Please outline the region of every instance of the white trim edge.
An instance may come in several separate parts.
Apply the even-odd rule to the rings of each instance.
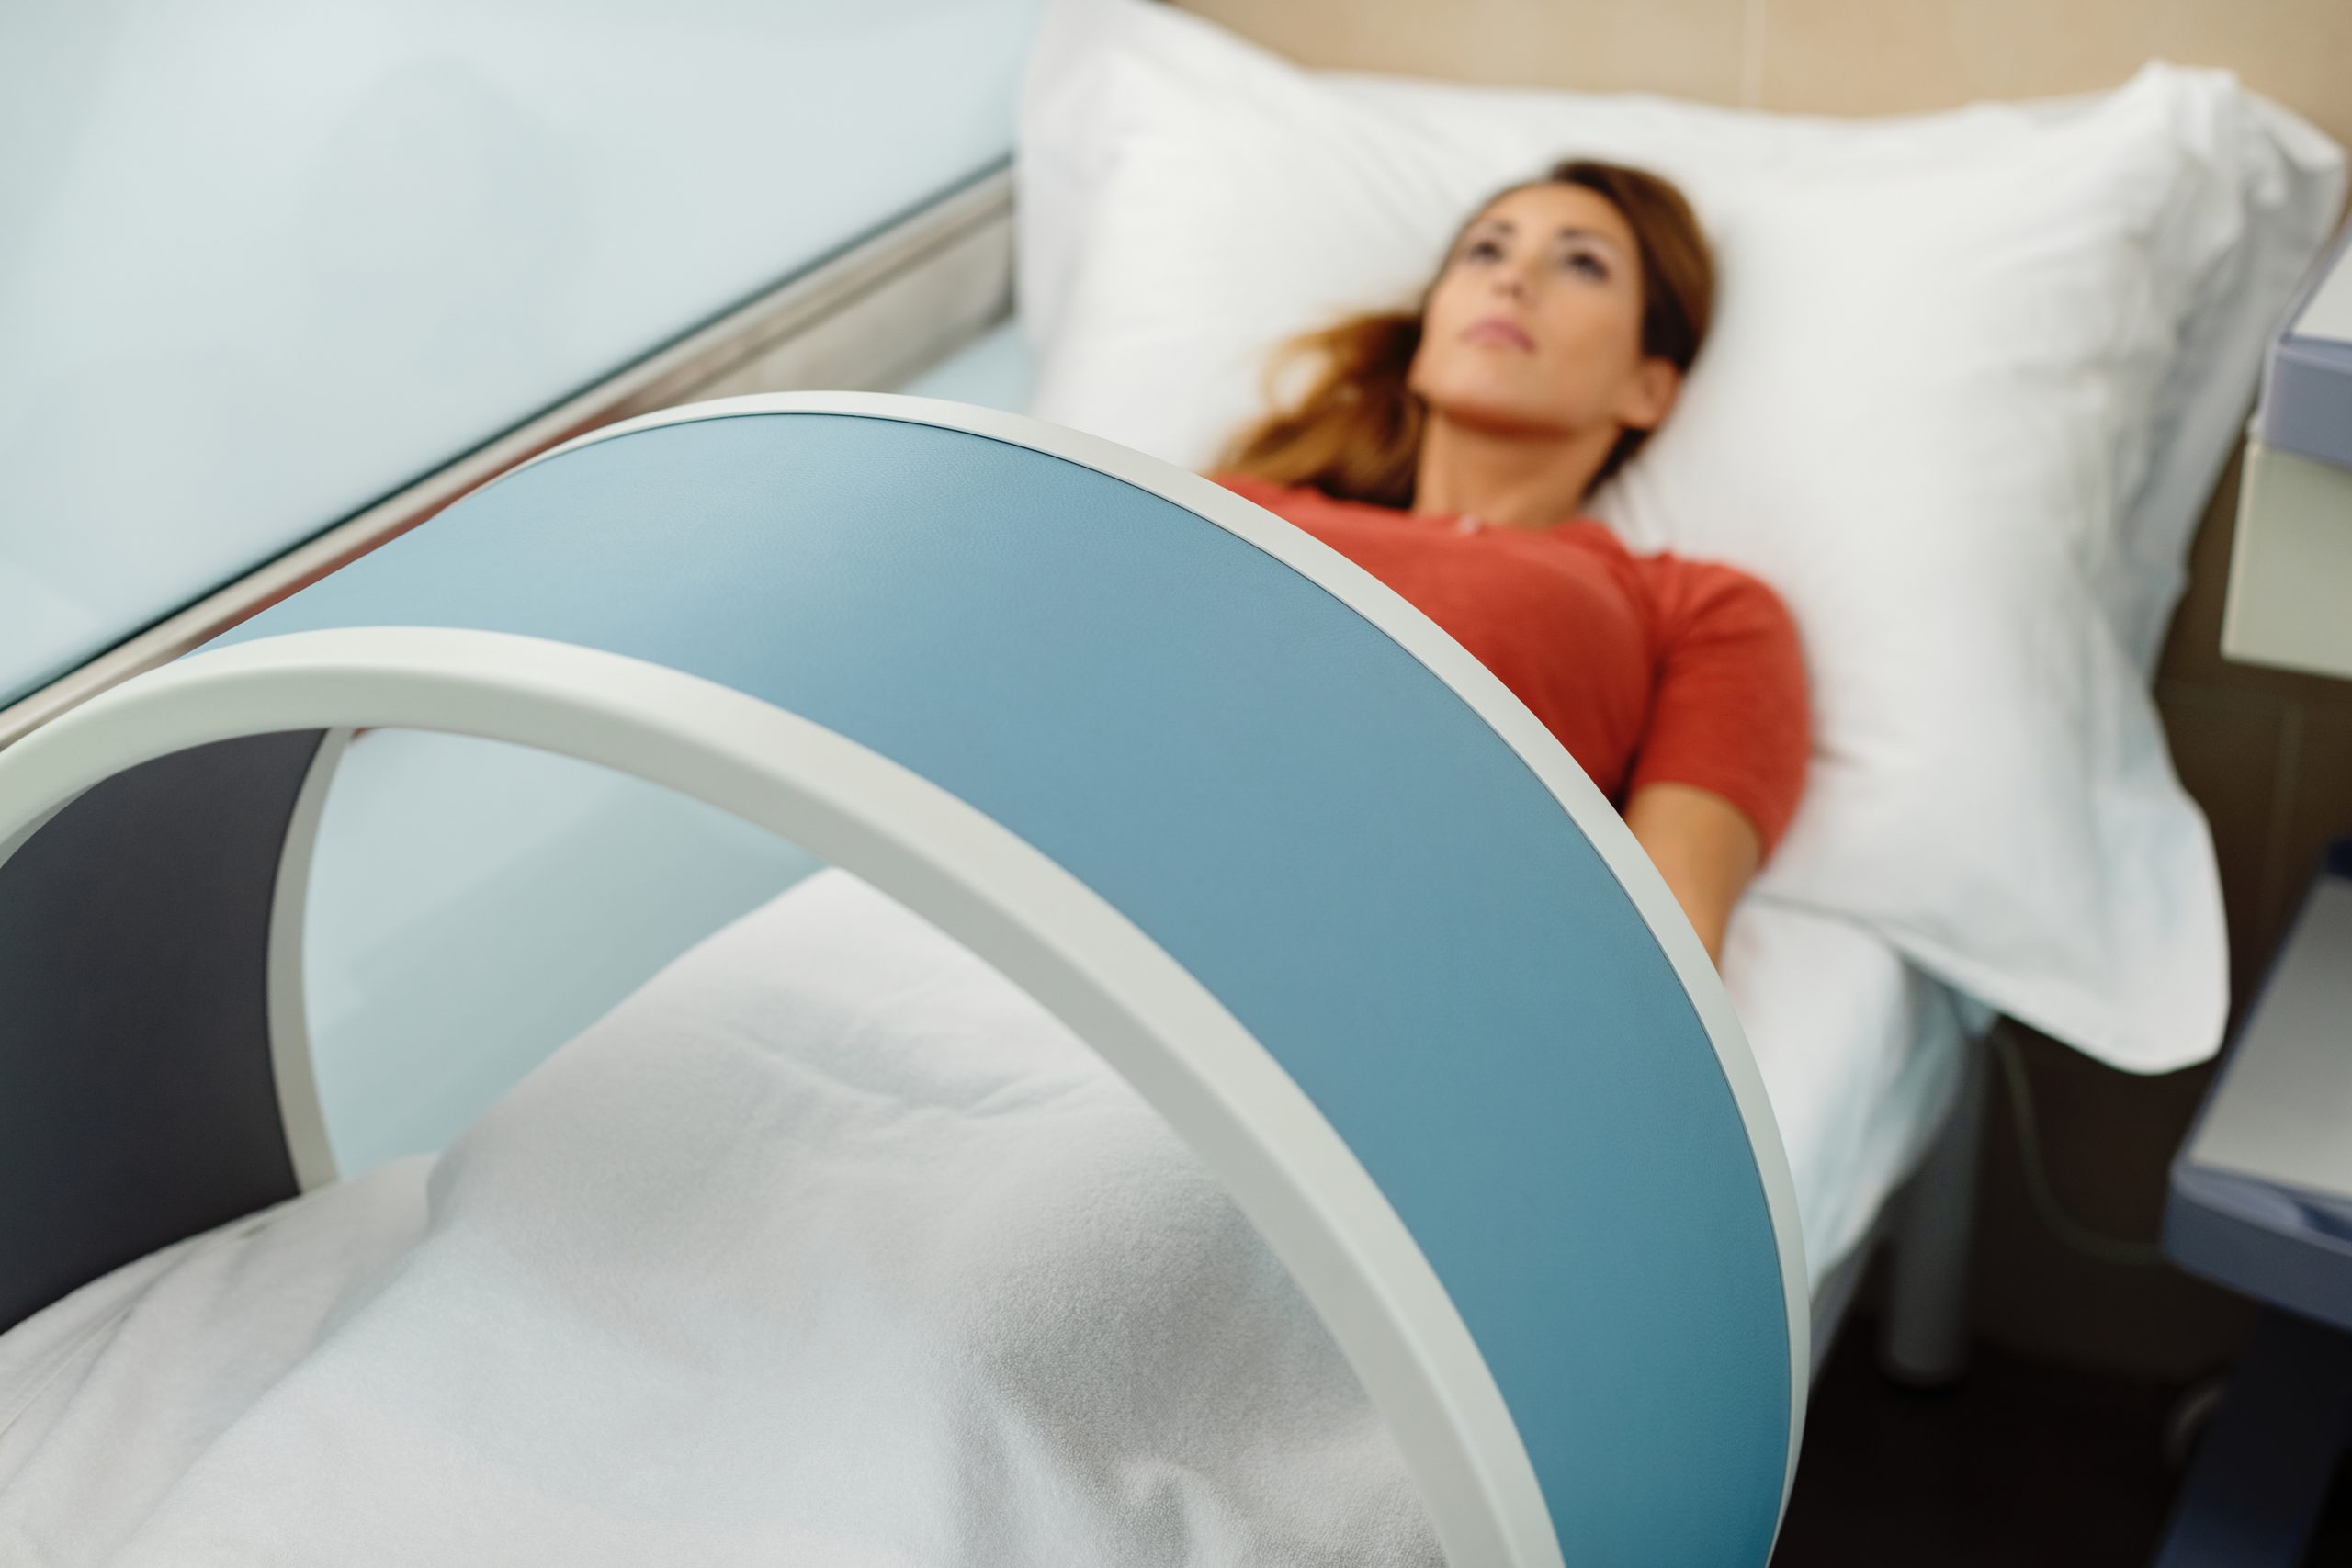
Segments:
[[[335,771],[354,732],[347,727],[325,731],[299,791],[281,849],[272,902],[266,954],[266,1021],[280,1119],[299,1189],[304,1192],[334,1182],[340,1173],[327,1132],[310,1036],[304,968],[304,935],[311,873],[319,826]]]

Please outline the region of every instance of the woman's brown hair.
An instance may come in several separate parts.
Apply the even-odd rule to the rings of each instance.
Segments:
[[[1434,277],[1413,310],[1364,313],[1293,339],[1278,351],[1267,374],[1269,391],[1284,369],[1303,360],[1317,367],[1301,398],[1246,427],[1227,446],[1217,468],[1288,486],[1309,486],[1336,498],[1404,509],[1411,507],[1425,408],[1406,382],[1421,337],[1423,312]],[[1712,312],[1714,279],[1712,254],[1688,201],[1668,180],[1637,168],[1589,160],[1556,164],[1539,182],[1577,186],[1606,198],[1628,222],[1640,254],[1643,353],[1688,371],[1704,338]],[[1626,429],[1592,479],[1596,489],[1634,456],[1648,432]],[[1450,261],[1460,232],[1445,252]]]

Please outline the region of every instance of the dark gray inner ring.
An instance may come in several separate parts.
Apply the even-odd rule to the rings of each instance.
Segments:
[[[297,1194],[272,1069],[266,1005],[269,928],[277,874],[292,810],[322,732],[299,730],[196,747],[128,770],[85,793],[0,865],[0,1330],[12,1325],[92,1280],[150,1251]]]

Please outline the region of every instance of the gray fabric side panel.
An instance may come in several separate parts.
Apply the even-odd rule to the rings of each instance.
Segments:
[[[71,804],[0,868],[0,1329],[13,1325],[90,1280],[146,1252],[296,1194],[279,1118],[266,1013],[267,938],[277,869],[294,802],[321,735],[312,731],[254,737],[192,749],[122,773]]]

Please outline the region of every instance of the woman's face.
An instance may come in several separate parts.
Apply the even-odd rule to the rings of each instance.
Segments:
[[[1680,376],[1670,361],[1643,355],[1641,272],[1637,242],[1623,217],[1608,199],[1581,186],[1548,182],[1505,193],[1477,216],[1462,234],[1427,299],[1421,340],[1408,381],[1436,413],[1463,423],[1518,433],[1546,432],[1576,436],[1600,428],[1654,428],[1670,409]]]

